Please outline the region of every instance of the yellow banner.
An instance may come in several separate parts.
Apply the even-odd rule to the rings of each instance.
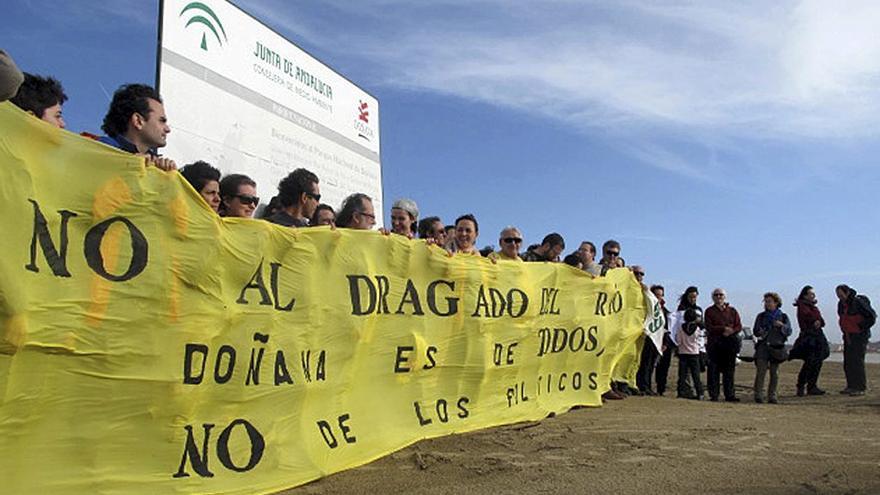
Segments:
[[[284,228],[255,220],[219,219],[179,175],[145,167],[139,158],[52,127],[8,104],[0,104],[0,204],[3,210],[0,243],[0,471],[4,493],[271,493],[376,459],[421,439],[545,417],[577,405],[598,406],[619,361],[628,380],[647,311],[640,286],[626,269],[596,280],[566,265],[498,262],[470,256],[450,257],[437,247],[378,232]]]

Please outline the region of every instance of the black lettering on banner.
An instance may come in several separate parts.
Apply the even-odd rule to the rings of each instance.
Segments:
[[[595,325],[590,327],[587,331],[587,342],[585,346],[585,351],[590,352],[595,351],[598,347],[598,326]]]
[[[447,423],[449,419],[448,412],[448,404],[446,400],[441,398],[436,401],[436,410],[438,419],[443,423]]]
[[[443,398],[438,398],[434,403],[434,412],[437,418],[440,423],[446,423],[450,421],[449,408],[449,401]],[[426,426],[432,424],[433,420],[430,415],[426,416],[421,404],[416,400],[413,404],[416,416],[420,426]],[[469,400],[467,397],[463,396],[457,399],[456,404],[457,411],[456,416],[460,419],[466,419],[469,415],[469,411],[467,407]],[[430,414],[430,407],[427,412]]]
[[[294,382],[288,370],[283,351],[279,349],[276,353],[274,378],[275,387],[282,383],[293,384]]]
[[[260,373],[263,356],[265,351],[265,347],[251,348],[250,361],[245,385],[259,385]],[[268,335],[259,333],[254,333],[253,338],[254,342],[260,342],[264,344],[268,343],[269,337]]]
[[[434,421],[430,417],[424,418],[422,414],[420,405],[419,405],[418,401],[414,401],[413,404],[418,421],[420,426],[430,425]]]
[[[544,315],[549,314],[556,315],[560,314],[558,307],[556,305],[556,299],[559,292],[559,288],[546,288],[542,288],[542,297],[541,308],[538,314]]]
[[[333,449],[338,446],[338,442],[333,434],[332,429],[328,422],[324,420],[318,420],[317,423],[320,432],[325,442],[329,448]]]
[[[514,288],[509,290],[506,295],[496,288],[491,287],[487,290],[484,285],[480,285],[472,317],[498,318],[503,317],[505,313],[512,318],[517,318],[523,315],[528,307],[528,298],[523,291]],[[517,306],[517,310],[514,314],[514,306]]]
[[[529,299],[525,292],[516,288],[512,288],[507,295],[507,307],[509,316],[513,318],[519,318],[527,311],[529,304]],[[515,300],[514,295],[519,295],[519,311],[514,314]]]
[[[198,448],[195,443],[192,425],[183,426],[187,432],[187,436],[181,461],[178,471],[172,477],[177,478],[189,477],[191,475],[184,469],[186,468],[187,458],[195,473],[202,477],[213,477],[214,475],[209,469],[208,448],[210,433],[215,424],[203,424],[204,434],[202,452],[200,453]]]
[[[581,372],[578,371],[573,374],[572,379],[572,388],[575,390],[580,390],[582,386],[582,376]]]
[[[408,353],[413,351],[415,347],[409,346],[398,346],[397,349],[394,370],[395,373],[405,373],[411,371],[411,367],[405,366],[409,359],[403,353]]]
[[[522,402],[527,402],[529,399],[526,393],[526,386],[524,381],[520,381],[522,382],[517,383],[512,387],[507,388],[506,395],[508,403],[508,408],[518,404]]]
[[[281,311],[289,312],[292,311],[296,301],[295,298],[291,298],[288,304],[282,307],[279,302],[279,271],[282,266],[281,264],[272,262],[270,265],[271,272],[270,273],[270,282],[274,304],[274,309]]]
[[[318,354],[317,362],[315,367],[314,380],[319,381],[325,381],[326,377],[326,350],[321,350]],[[304,378],[307,382],[312,382],[311,359],[312,353],[310,349],[305,351],[301,351],[301,360]]]
[[[378,292],[379,305],[377,309],[377,314],[389,314],[387,299],[390,291],[390,286],[389,279],[385,276],[380,275],[376,277]]]
[[[223,466],[232,471],[241,473],[252,470],[260,461],[263,455],[265,447],[265,441],[262,435],[252,424],[245,420],[240,418],[235,420],[223,430],[218,438],[217,449],[217,456]],[[250,455],[247,463],[243,467],[239,467],[232,461],[229,450],[229,438],[234,428],[240,425],[244,427],[251,447]]]
[[[242,289],[239,297],[236,301],[237,304],[249,304],[245,297],[247,290],[258,290],[261,298],[260,305],[272,305],[273,303],[270,294],[265,285],[262,274],[263,268],[263,261],[262,258],[254,274],[246,285]]]
[[[357,316],[372,314],[375,310],[377,303],[377,289],[368,276],[360,275],[346,275],[349,283],[352,312],[351,314]],[[361,303],[361,282],[365,283],[368,294],[368,304],[365,309]]]
[[[333,431],[332,427],[328,421],[322,419],[316,422],[323,439],[330,449],[334,449],[340,445]],[[338,416],[337,421],[342,438],[347,444],[353,444],[357,442],[357,438],[352,434],[352,430],[348,423],[351,418],[349,413],[346,413]]]
[[[196,385],[202,382],[207,361],[208,347],[203,344],[199,344],[187,343],[185,347],[185,351],[183,375],[184,377],[183,384]],[[196,354],[200,354],[202,356],[200,369],[197,375],[193,375],[193,368],[192,364],[193,358]]]
[[[36,263],[37,249],[38,243],[53,274],[58,277],[70,277],[71,275],[66,266],[68,239],[68,223],[71,217],[76,217],[76,213],[66,210],[57,211],[61,216],[61,221],[59,237],[59,248],[56,249],[48,228],[48,223],[39,206],[35,200],[27,199],[33,205],[34,215],[33,234],[30,246],[30,262],[24,267],[28,270],[37,273],[39,269]]]
[[[146,237],[131,221],[124,217],[118,216],[110,218],[95,225],[86,233],[84,244],[84,255],[88,265],[96,274],[110,281],[121,282],[129,280],[140,274],[146,267],[148,260],[148,243]],[[100,247],[107,231],[115,222],[120,222],[125,225],[129,233],[132,252],[128,269],[120,275],[115,275],[108,272],[104,265],[104,261]]]
[[[348,444],[356,443],[357,440],[355,436],[351,435],[351,428],[346,424],[350,418],[350,414],[346,413],[338,417],[339,422],[339,426],[342,433],[343,438]]]
[[[604,292],[599,292],[597,298],[596,308],[595,313],[596,316],[605,316],[605,305],[608,299],[608,294]]]
[[[426,353],[426,355],[428,362],[423,367],[424,371],[425,370],[433,369],[436,365],[436,361],[434,356],[438,351],[437,347],[433,346],[428,346]]]
[[[597,390],[598,386],[597,381],[598,375],[596,372],[592,372],[588,374],[589,386],[587,387],[591,390]]]
[[[236,360],[236,351],[231,345],[222,345],[218,351],[216,362],[215,361],[214,376],[215,382],[219,384],[225,384],[230,380],[233,374]],[[224,356],[228,357],[225,373],[221,374],[220,372]]]
[[[623,307],[623,298],[622,294],[619,290],[609,297],[609,294],[605,292],[598,292],[595,315],[600,316],[604,316],[617,313],[621,311]]]
[[[402,299],[395,314],[405,314],[403,310],[404,305],[408,304],[412,306],[412,315],[424,315],[418,293],[411,279],[408,278]]]
[[[458,305],[459,299],[455,297],[446,297],[447,306],[445,311],[441,311],[437,306],[436,295],[438,285],[444,285],[451,291],[455,291],[455,281],[437,280],[429,283],[427,290],[427,298],[429,308],[436,316],[447,317],[458,313]]]
[[[519,343],[516,342],[506,345],[506,358],[505,355],[505,346],[500,343],[494,343],[493,362],[496,366],[500,366],[503,364],[510,365],[514,364],[513,352]]]

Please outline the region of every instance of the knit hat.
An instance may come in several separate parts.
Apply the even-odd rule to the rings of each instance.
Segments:
[[[414,222],[418,220],[419,216],[419,211],[416,202],[410,199],[405,198],[395,201],[392,207],[393,208],[401,209],[405,211],[410,215]]]

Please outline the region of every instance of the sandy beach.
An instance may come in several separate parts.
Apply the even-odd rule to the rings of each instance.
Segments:
[[[287,495],[354,493],[494,494],[501,493],[605,493],[628,494],[659,493],[880,494],[880,365],[868,364],[869,392],[863,398],[838,395],[844,384],[842,364],[826,362],[819,384],[829,392],[825,396],[798,398],[794,392],[800,361],[783,364],[780,381],[780,405],[754,404],[752,392],[755,365],[743,362],[737,369],[737,391],[743,402],[735,404],[690,401],[671,397],[632,397],[597,408],[578,409],[537,423],[523,423],[421,442],[366,466],[343,472],[283,493]],[[677,376],[674,366],[669,377]]]

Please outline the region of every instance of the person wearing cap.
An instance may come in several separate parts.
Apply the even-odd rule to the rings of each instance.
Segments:
[[[23,75],[9,55],[4,50],[0,49],[0,102],[8,100],[16,95],[23,80]]]
[[[404,198],[394,202],[391,209],[391,223],[392,227],[391,232],[397,234],[405,236],[409,238],[413,238],[416,231],[416,227],[418,222],[419,212],[416,202],[410,199]]]
[[[522,245],[523,239],[522,234],[518,228],[512,226],[508,226],[501,231],[499,235],[499,244],[501,248],[499,251],[491,253],[488,258],[495,261],[500,260],[523,261],[519,254],[519,250]]]

